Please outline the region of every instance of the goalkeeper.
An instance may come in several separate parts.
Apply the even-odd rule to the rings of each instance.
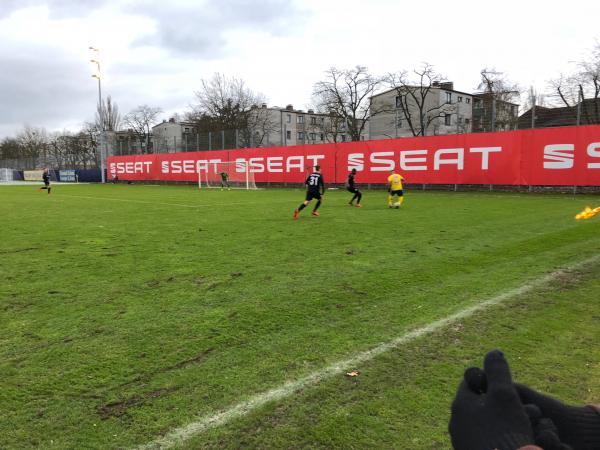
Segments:
[[[220,173],[221,179],[221,190],[223,190],[225,186],[228,190],[230,190],[230,185],[228,180],[229,178],[229,176],[227,172],[224,171]]]

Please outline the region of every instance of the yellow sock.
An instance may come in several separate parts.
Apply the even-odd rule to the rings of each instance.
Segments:
[[[392,204],[392,195],[388,194],[388,205],[391,206]]]
[[[399,200],[400,206],[403,204],[404,198],[402,195],[400,198],[399,196]]]

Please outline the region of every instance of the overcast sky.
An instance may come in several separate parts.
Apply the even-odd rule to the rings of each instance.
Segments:
[[[554,5],[547,1],[504,0],[498,3],[470,0],[415,2],[396,0],[160,0],[0,0],[0,139],[17,134],[25,124],[54,131],[65,129],[76,131],[84,121],[92,121],[98,95],[89,45],[101,49],[103,95],[110,94],[123,114],[143,103],[164,109],[161,119],[188,110],[202,79],[219,72],[245,80],[248,87],[267,96],[269,106],[291,104],[304,110],[310,105],[312,87],[329,67],[348,68],[361,64],[377,75],[411,68],[428,61],[461,91],[475,91],[481,68],[493,66],[524,87],[533,85],[543,92],[547,80],[572,69],[572,61],[582,60],[600,37],[600,0],[572,0]]]

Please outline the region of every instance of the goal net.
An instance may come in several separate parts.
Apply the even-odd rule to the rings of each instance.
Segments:
[[[198,188],[219,188],[256,189],[254,173],[250,171],[248,162],[243,160],[236,161],[216,162],[209,162],[203,167],[199,167],[198,180]]]
[[[10,182],[14,181],[13,170],[14,169],[6,168],[0,168],[0,182]]]

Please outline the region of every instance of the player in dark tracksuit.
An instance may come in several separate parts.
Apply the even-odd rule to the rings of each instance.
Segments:
[[[221,179],[221,190],[225,189],[224,188],[225,186],[229,190],[231,189],[228,181],[229,177],[228,173],[226,172],[222,172],[220,173]]]
[[[42,177],[45,186],[40,188],[40,190],[47,190],[48,195],[49,194],[51,193],[50,178],[49,169],[45,168],[47,169],[44,169]]]
[[[356,186],[355,181],[355,176],[357,172],[355,168],[353,168],[347,179],[346,188],[349,192],[353,193],[354,195],[349,203],[350,206],[354,206],[353,203],[356,199],[356,207],[363,207],[360,203],[362,197],[362,193],[360,191]]]
[[[304,209],[313,199],[317,199],[317,202],[312,212],[312,216],[319,216],[317,210],[321,204],[324,193],[324,181],[320,170],[320,166],[315,166],[313,171],[307,178],[305,182],[307,188],[305,201],[294,211],[294,219],[298,218],[300,211]]]

